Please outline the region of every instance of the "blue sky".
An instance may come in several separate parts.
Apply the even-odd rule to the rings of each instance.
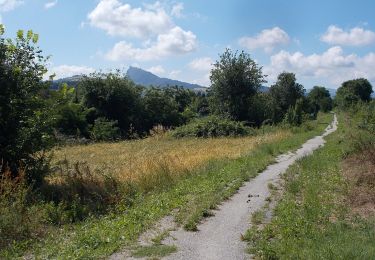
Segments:
[[[257,61],[267,75],[268,85],[274,83],[278,74],[283,71],[290,71],[296,73],[298,81],[308,89],[317,84],[336,89],[344,80],[360,77],[366,77],[375,85],[375,22],[373,13],[375,9],[375,1],[367,0],[327,0],[323,1],[291,0],[235,0],[229,1],[197,0],[187,1],[169,0],[161,1],[95,0],[74,1],[69,0],[0,0],[0,12],[1,22],[6,26],[6,37],[13,37],[18,29],[31,29],[40,35],[40,45],[46,55],[52,55],[49,66],[50,73],[56,73],[56,78],[91,72],[95,70],[126,69],[132,65],[151,71],[160,76],[196,83],[209,86],[209,73],[211,65],[228,46],[233,50],[245,50]]]

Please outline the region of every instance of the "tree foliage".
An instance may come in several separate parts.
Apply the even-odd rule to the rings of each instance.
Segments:
[[[242,121],[248,119],[248,115],[250,102],[250,98],[257,93],[262,83],[265,82],[261,67],[258,66],[254,60],[252,60],[248,54],[242,51],[241,53],[235,52],[234,54],[231,50],[228,49],[220,56],[220,58],[213,66],[210,77],[211,83],[211,87],[209,92],[210,98],[210,110],[215,114],[228,117],[234,120],[238,120]]]
[[[360,79],[356,79],[345,81],[337,91],[335,99],[335,103],[338,107],[343,108],[347,108],[352,105],[360,101],[367,102],[371,100],[372,86],[368,80],[363,78],[358,78]]]
[[[182,116],[179,112],[179,106],[182,104],[178,104],[175,100],[176,96],[170,94],[171,92],[162,89],[156,88],[150,88],[145,90],[143,98],[143,102],[145,111],[146,124],[146,128],[150,129],[154,126],[158,125],[162,125],[168,127],[179,125],[183,122]]]
[[[96,141],[112,141],[117,140],[120,136],[120,129],[121,128],[117,127],[118,123],[117,121],[112,121],[102,117],[100,117],[96,119],[92,128],[91,135],[92,139]]]
[[[130,128],[133,127],[138,130],[142,128],[139,115],[142,114],[141,99],[143,88],[135,85],[132,81],[123,76],[118,72],[113,73],[94,73],[89,76],[85,76],[79,85],[83,92],[83,103],[88,109],[93,108],[96,113],[96,117],[104,117],[110,120],[116,120],[118,123],[118,127],[121,129],[122,135],[126,136]]]
[[[284,72],[278,75],[277,80],[275,84],[271,86],[270,91],[270,96],[272,100],[272,106],[271,104],[272,113],[272,117],[274,122],[278,122],[282,121],[285,115],[289,108],[295,106],[298,99],[304,98],[304,89],[302,85],[296,82],[296,78],[294,73]]]
[[[0,37],[0,149],[1,171],[3,172],[8,166],[15,176],[22,166],[26,172],[27,181],[37,183],[41,182],[46,163],[46,158],[42,152],[51,144],[52,132],[50,126],[51,122],[48,112],[48,108],[42,94],[48,87],[48,83],[43,81],[43,76],[47,71],[45,65],[46,59],[42,54],[41,50],[37,47],[38,35],[29,30],[26,34],[20,30],[15,40]],[[2,25],[0,32],[4,32]]]
[[[196,119],[190,123],[177,128],[172,132],[172,136],[180,138],[183,137],[201,137],[205,138],[209,137],[232,136],[232,137],[249,135],[254,132],[250,127],[246,127],[242,122],[235,121],[225,118],[221,118],[217,116],[212,116]]]
[[[312,109],[315,114],[319,111],[326,112],[330,111],[332,108],[332,100],[329,92],[326,88],[319,86],[314,86],[314,87],[308,94],[308,98],[310,103],[312,107]]]
[[[79,101],[77,95],[77,91],[74,87],[70,87],[66,84],[62,84],[58,90],[54,91],[50,91],[50,97],[48,100],[49,105],[53,110],[53,121],[54,119],[53,127],[61,133],[66,135],[75,136],[79,137],[80,136],[88,137],[89,133],[87,117],[90,111],[83,105]]]

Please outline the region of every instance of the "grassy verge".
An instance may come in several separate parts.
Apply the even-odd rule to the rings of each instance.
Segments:
[[[375,220],[370,218],[365,219],[353,214],[350,206],[347,202],[347,197],[352,187],[342,173],[342,162],[345,156],[353,152],[352,144],[353,134],[358,135],[358,130],[354,128],[354,124],[351,119],[341,114],[339,118],[339,130],[328,137],[326,145],[311,156],[303,159],[289,169],[285,176],[285,193],[274,211],[274,216],[270,224],[263,227],[255,226],[248,231],[245,237],[249,242],[249,251],[264,259],[375,259]]]
[[[99,258],[107,256],[124,246],[131,245],[143,231],[150,227],[159,219],[177,209],[176,220],[187,229],[194,230],[198,222],[204,217],[210,215],[210,210],[214,208],[222,201],[228,198],[247,180],[255,176],[274,160],[275,155],[289,150],[298,148],[306,139],[321,133],[332,119],[332,115],[321,115],[317,121],[311,122],[306,126],[292,130],[293,134],[287,138],[259,144],[249,152],[238,158],[234,159],[228,158],[212,159],[203,165],[183,176],[171,185],[145,193],[140,192],[135,195],[132,204],[119,209],[116,213],[110,213],[98,218],[93,217],[73,225],[64,225],[41,241],[29,241],[23,244],[17,243],[12,247],[1,252],[0,257],[5,258],[13,258],[17,256],[32,255],[37,258],[59,258],[63,259],[70,258]]]

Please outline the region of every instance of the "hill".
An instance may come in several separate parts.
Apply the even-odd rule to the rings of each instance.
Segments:
[[[205,88],[204,86],[201,86],[197,84],[193,84],[176,80],[169,79],[167,78],[163,78],[159,77],[152,73],[139,68],[134,67],[130,66],[128,70],[126,75],[137,84],[145,86],[165,87],[170,86],[179,86],[190,89],[195,90],[201,90]]]
[[[65,83],[70,86],[72,87],[76,87],[81,79],[82,79],[82,75],[75,75],[75,76],[63,78],[55,80],[52,81],[51,89],[53,89],[57,90],[60,86],[61,84]]]

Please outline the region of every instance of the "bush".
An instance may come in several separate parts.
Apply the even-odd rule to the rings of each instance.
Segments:
[[[52,135],[51,118],[48,107],[41,93],[47,89],[49,83],[43,80],[43,76],[46,70],[45,66],[46,60],[42,55],[41,50],[36,46],[38,36],[31,31],[25,35],[23,31],[19,31],[15,40],[3,38],[4,28],[0,25],[0,127],[0,172],[8,168],[12,173],[15,178],[23,167],[26,173],[25,178],[28,183],[32,183],[36,186],[40,186],[49,161],[42,157],[44,151],[46,151],[53,141]]]
[[[91,131],[91,138],[97,141],[112,141],[118,139],[120,136],[120,130],[118,126],[117,128],[117,121],[112,121],[102,117],[97,119],[96,119],[93,127]]]
[[[177,128],[172,132],[172,136],[177,138],[184,137],[201,137],[205,138],[209,137],[230,136],[234,137],[237,136],[244,136],[249,135],[254,133],[254,130],[252,128],[244,126],[243,122],[238,122],[227,119],[222,118],[215,116],[210,116],[203,118],[194,120],[190,123],[186,125]]]
[[[59,110],[56,119],[55,125],[60,132],[67,135],[74,136],[78,137],[82,135],[87,137],[87,132],[88,124],[86,118],[86,112],[84,107],[79,104],[71,103],[62,106]]]
[[[293,126],[297,126],[301,125],[304,119],[303,106],[303,100],[301,99],[299,99],[295,102],[297,103],[293,106],[290,106],[285,115],[283,122],[285,124]]]

